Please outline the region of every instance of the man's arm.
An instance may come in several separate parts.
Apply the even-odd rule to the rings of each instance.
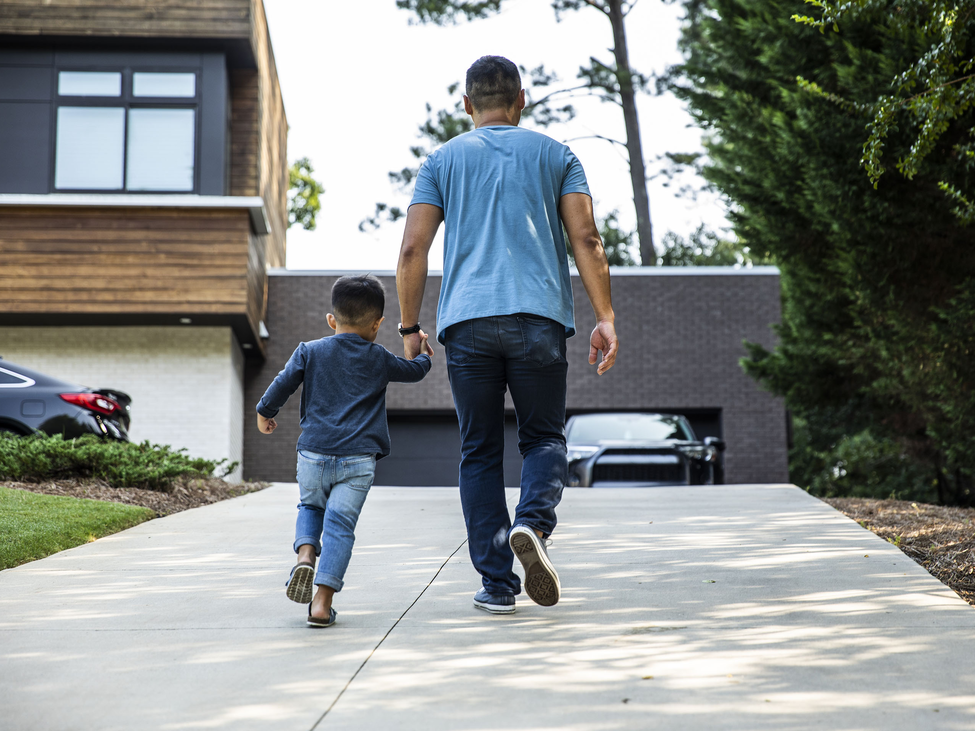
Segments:
[[[406,226],[397,268],[396,283],[401,312],[401,322],[403,327],[410,327],[418,323],[420,311],[428,270],[428,255],[439,226],[444,219],[443,210],[436,205],[417,203],[409,207],[407,217]],[[404,349],[405,357],[410,360],[423,350],[432,356],[432,349],[420,333],[404,336]]]
[[[602,359],[597,368],[597,374],[602,375],[613,366],[618,350],[618,341],[615,330],[615,315],[612,307],[609,268],[608,263],[593,215],[592,199],[584,193],[568,193],[560,198],[559,213],[571,244],[577,268],[592,306],[597,322],[590,339],[589,364],[596,364],[598,351],[602,351]]]

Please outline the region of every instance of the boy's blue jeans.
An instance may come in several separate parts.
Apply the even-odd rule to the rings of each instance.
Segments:
[[[552,320],[534,315],[521,314],[468,320],[448,327],[445,333],[447,369],[460,427],[461,455],[459,474],[460,497],[468,533],[471,561],[482,577],[483,587],[493,594],[520,594],[520,579],[513,571],[513,554],[506,539],[511,526],[505,498],[503,468],[504,424],[504,394],[510,390],[518,422],[519,450],[523,457],[520,501],[516,509],[514,523],[542,531],[547,537],[556,526],[555,508],[559,504],[567,475],[566,445],[564,432],[567,364],[565,327]]]
[[[349,564],[355,537],[354,532],[359,515],[374,479],[376,458],[373,454],[346,456],[325,455],[298,449],[297,462],[297,479],[300,491],[294,548],[296,553],[301,545],[312,545],[320,558],[314,584],[330,587],[339,592],[344,584],[344,576]]]

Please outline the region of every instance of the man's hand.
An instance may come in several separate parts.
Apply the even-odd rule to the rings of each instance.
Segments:
[[[277,421],[273,418],[266,418],[258,412],[257,417],[258,427],[259,431],[265,434],[271,434],[277,427]]]
[[[597,368],[597,374],[601,375],[608,371],[614,364],[618,350],[618,340],[613,322],[607,321],[598,322],[591,335],[589,361],[590,365],[596,364],[598,352],[602,350],[602,359]]]
[[[428,342],[428,335],[422,331],[408,335],[403,338],[404,344],[404,354],[406,359],[412,360],[421,354],[426,354],[432,358],[434,353],[433,349]]]

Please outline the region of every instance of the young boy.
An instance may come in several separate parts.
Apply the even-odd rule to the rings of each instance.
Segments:
[[[372,275],[340,277],[331,290],[332,313],[326,319],[336,335],[300,344],[257,405],[258,429],[268,435],[278,426],[274,417],[299,385],[304,384],[300,404],[301,435],[297,444],[297,478],[300,492],[294,549],[298,556],[287,585],[288,599],[309,605],[307,625],[325,628],[335,623],[336,613],[332,606],[333,593],[341,590],[353,547],[355,525],[374,478],[376,460],[389,454],[390,448],[385,406],[386,387],[389,382],[418,382],[430,371],[432,350],[423,331],[421,352],[411,361],[395,356],[374,341],[384,318],[385,293],[381,282]],[[312,583],[319,588],[312,599]],[[316,574],[315,557],[321,557]]]

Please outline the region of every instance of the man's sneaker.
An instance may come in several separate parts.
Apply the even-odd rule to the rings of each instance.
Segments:
[[[495,614],[509,614],[515,612],[515,596],[508,594],[492,594],[483,588],[475,594],[473,602],[475,607]]]
[[[510,547],[523,566],[525,574],[524,587],[527,594],[534,602],[542,606],[551,606],[556,604],[560,597],[560,583],[557,573],[548,556],[545,546],[533,529],[523,525],[516,525],[511,530],[508,538]]]

